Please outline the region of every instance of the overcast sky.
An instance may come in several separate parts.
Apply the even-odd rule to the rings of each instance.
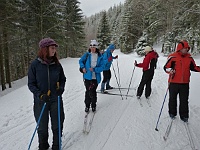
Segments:
[[[88,17],[103,10],[108,10],[108,9],[116,4],[116,5],[120,4],[121,1],[122,5],[125,1],[126,0],[79,0],[80,4],[80,8],[81,8],[83,12],[83,16],[84,15]]]

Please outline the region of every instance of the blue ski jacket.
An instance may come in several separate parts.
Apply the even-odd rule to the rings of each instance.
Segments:
[[[91,54],[90,52],[86,52],[80,59],[79,62],[80,68],[84,68],[86,69],[86,73],[83,74],[83,78],[88,80],[92,80],[92,72],[88,69],[91,68]],[[98,85],[101,81],[101,74],[100,74],[103,70],[104,67],[103,58],[101,54],[98,54],[97,63],[96,67],[94,68],[93,69],[93,70],[95,73]],[[85,61],[85,65],[84,63]]]
[[[103,55],[104,65],[104,70],[109,70],[111,66],[113,59],[114,59],[116,58],[112,56],[111,50],[115,49],[115,48],[114,44],[110,44],[108,48],[106,50]]]

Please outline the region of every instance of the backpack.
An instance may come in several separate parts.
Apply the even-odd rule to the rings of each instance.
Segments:
[[[86,54],[86,58],[83,62],[84,66],[86,62],[89,54],[87,52]],[[79,70],[82,74],[83,72],[83,68],[79,68]]]

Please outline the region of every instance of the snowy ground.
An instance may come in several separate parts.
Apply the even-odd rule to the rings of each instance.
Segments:
[[[143,95],[142,100],[143,107],[142,108],[135,97],[136,90],[141,79],[142,71],[140,68],[135,68],[129,94],[134,96],[122,99],[120,96],[98,94],[97,110],[90,133],[86,135],[82,133],[84,117],[84,94],[85,90],[82,79],[82,75],[78,70],[78,60],[80,59],[69,58],[61,60],[67,79],[66,86],[66,90],[63,95],[64,99],[65,119],[64,125],[63,150],[191,150],[190,144],[182,120],[181,122],[178,116],[174,123],[171,132],[167,141],[162,140],[169,121],[168,112],[168,95],[166,99],[158,127],[159,131],[155,131],[156,124],[161,108],[167,88],[167,74],[162,70],[163,66],[166,61],[166,57],[164,57],[160,54],[158,64],[152,84],[152,95],[150,99],[151,107],[149,107]],[[32,95],[27,87],[27,77],[26,77],[14,83],[14,88],[0,93],[0,150],[23,150],[27,149],[36,125],[33,114],[33,104]],[[200,130],[199,126],[200,118],[200,102],[198,96],[200,81],[200,73],[192,73],[190,88],[190,115],[189,124],[196,147],[200,149]],[[127,88],[129,85],[134,66],[133,65],[134,60],[141,62],[144,57],[139,57],[135,54],[124,55],[118,50],[115,50],[114,55],[119,54],[119,60],[114,60],[113,64],[117,77],[120,78],[120,83],[122,88]],[[37,133],[32,143],[31,150],[36,150],[38,145]],[[112,67],[112,75],[111,86],[118,87]],[[195,60],[198,65],[200,65],[200,57],[196,55]],[[52,134],[49,128],[50,134],[49,142],[51,145],[52,139]],[[109,90],[114,93],[120,93],[118,89]],[[123,94],[127,94],[127,89],[122,89]],[[154,47],[159,53],[160,47]],[[119,66],[120,75],[119,76],[117,66]]]

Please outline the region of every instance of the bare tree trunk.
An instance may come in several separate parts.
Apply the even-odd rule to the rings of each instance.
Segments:
[[[27,62],[26,67],[27,68],[28,68],[30,63],[29,64],[30,60],[30,49],[28,41],[28,39],[26,39],[27,51],[27,59],[26,64]]]
[[[2,91],[6,89],[5,82],[4,69],[3,70],[4,66],[4,62],[3,64],[4,57],[2,49],[2,44],[0,44],[0,77],[1,81]],[[2,37],[0,37],[0,43],[2,43]]]
[[[20,58],[22,66],[19,67],[22,69],[20,70],[20,78],[23,77],[26,75],[26,70],[27,70],[26,65],[25,65],[25,50],[24,49],[22,49],[22,47],[20,47],[20,55],[21,55],[21,59]],[[22,42],[22,39],[21,39],[21,43],[24,43]],[[21,37],[20,37],[21,38]]]
[[[164,42],[162,45],[161,53],[164,53],[165,52],[164,47]]]
[[[3,31],[3,39],[5,54],[5,65],[6,79],[6,83],[10,84],[9,85],[9,88],[11,88],[11,83],[10,72],[9,57],[9,50],[8,45],[7,32],[4,28]]]

